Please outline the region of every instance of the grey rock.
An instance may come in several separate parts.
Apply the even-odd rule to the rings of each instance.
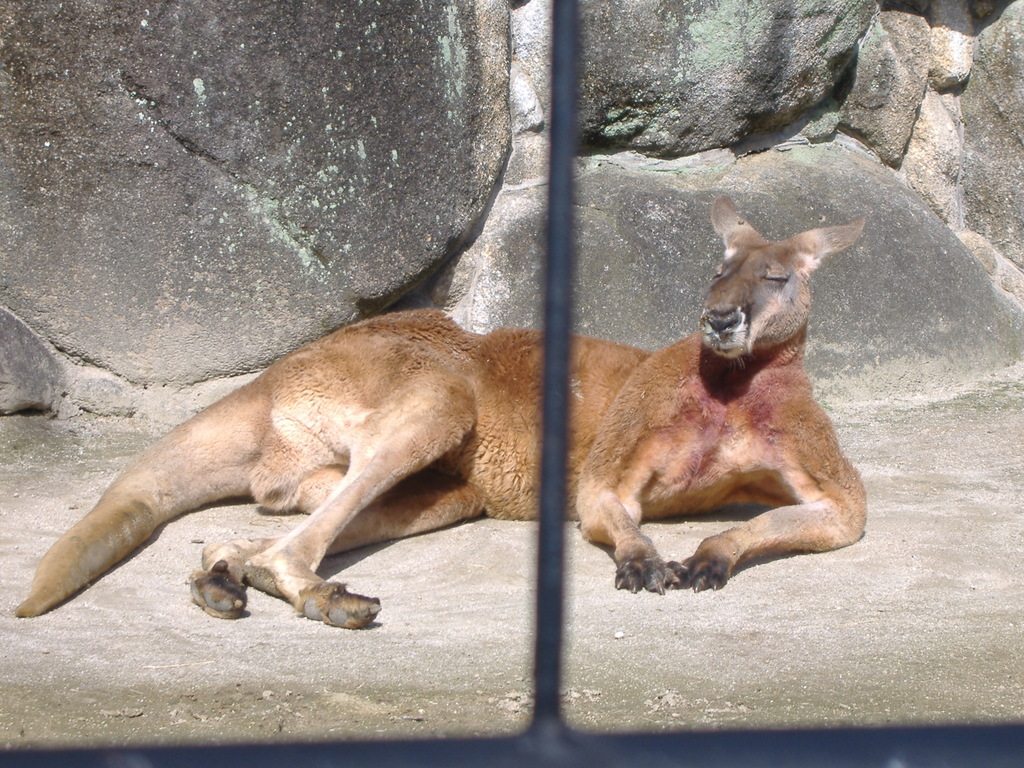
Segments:
[[[46,344],[17,317],[0,306],[0,414],[9,414],[24,410],[51,410],[61,396],[62,372],[60,364]]]
[[[926,14],[931,4],[931,0],[879,0],[878,6],[881,11],[897,11],[909,13],[914,13],[922,15]]]
[[[75,366],[71,373],[68,391],[69,400],[79,409],[96,415],[107,416],[130,416],[136,413],[136,402],[141,389],[107,371],[90,366]]]
[[[670,162],[593,160],[580,178],[577,212],[579,235],[576,295],[577,331],[647,348],[661,347],[695,330],[702,295],[723,249],[709,222],[710,203],[718,193],[731,194],[744,214],[769,238],[780,239],[817,225],[842,223],[866,215],[867,230],[859,245],[825,263],[815,278],[808,365],[819,386],[833,397],[879,397],[901,391],[940,387],[1010,363],[1020,356],[1021,313],[997,296],[984,269],[918,197],[874,161],[834,146],[764,152],[735,161],[726,153]],[[464,259],[481,258],[482,269],[460,264],[463,274],[485,274],[492,283],[485,294],[476,294],[475,325],[539,325],[538,273],[542,247],[544,189],[522,190],[500,229],[485,232]]]
[[[61,349],[137,383],[193,381],[255,369],[306,340],[390,303],[446,258],[474,226],[490,200],[508,148],[508,8],[502,0],[427,0],[400,4],[362,3],[167,0],[153,3],[42,0],[32,4],[5,2],[0,9],[0,86],[5,98],[0,124],[0,268],[0,299]]]
[[[1024,272],[1007,259],[984,237],[970,230],[963,230],[958,232],[958,236],[967,248],[983,266],[990,276],[995,285],[1019,303],[1024,304]]]
[[[970,76],[974,51],[974,20],[967,0],[932,0],[929,11],[932,32],[931,39],[931,56],[929,79],[932,87],[941,92],[957,90],[963,87]]]
[[[581,70],[581,126],[587,146],[601,148],[627,148],[658,156],[677,156],[730,145],[749,134],[772,132],[793,123],[832,92],[877,9],[874,0],[815,2],[800,0],[766,3],[727,2],[706,3],[695,0],[670,0],[653,4],[616,0],[587,0],[581,4],[584,36]]]
[[[894,167],[898,166],[904,155],[915,121],[916,114],[927,85],[930,30],[927,21],[919,15],[895,11],[881,12],[861,45],[853,84],[843,106],[841,125],[843,130],[856,136],[877,153],[884,163]]]
[[[811,143],[822,143],[834,140],[837,136],[841,115],[841,108],[837,100],[830,96],[819,104],[807,114],[803,125],[798,135]]]
[[[1020,150],[1024,139],[1024,91],[1020,88],[1024,80],[1024,4],[1014,3],[978,36],[976,57],[971,78],[961,98],[961,107],[965,124],[962,181],[965,226],[985,237],[1019,267],[1024,267],[1024,153]]]
[[[548,173],[549,147],[549,135],[545,132],[525,132],[514,137],[508,162],[505,169],[503,191],[510,191],[546,182]]]
[[[441,274],[430,291],[433,302],[443,307],[465,328],[478,332],[485,332],[502,325],[537,327],[540,322],[540,288],[543,277],[543,254],[546,213],[546,184],[535,182],[502,191],[481,235],[467,251]]]
[[[550,47],[552,4],[551,0],[529,0],[518,5],[511,10],[510,29],[512,56],[517,65],[529,78],[533,85],[538,102],[546,113],[550,100],[549,84],[550,76]]]
[[[918,117],[900,171],[902,177],[910,187],[916,191],[935,213],[953,229],[958,231],[962,226],[962,210],[960,188],[963,123],[958,100],[950,94],[941,94],[928,89],[920,105]]]
[[[512,129],[514,133],[528,132],[535,132],[543,129],[545,122],[544,111],[539,101],[535,87],[529,74],[521,67],[513,62],[510,73],[510,107],[512,122]]]

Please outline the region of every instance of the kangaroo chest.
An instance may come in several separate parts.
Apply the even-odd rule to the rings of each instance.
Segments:
[[[716,397],[696,385],[681,398],[677,410],[670,422],[659,429],[642,452],[651,473],[640,499],[646,518],[712,510],[730,503],[754,502],[771,504],[788,503],[792,495],[782,478],[781,443],[784,438],[777,421],[778,403],[757,393],[731,398]]]

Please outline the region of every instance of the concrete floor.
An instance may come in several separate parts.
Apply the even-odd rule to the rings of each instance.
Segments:
[[[0,542],[6,555],[0,578],[0,747],[193,743],[515,733],[529,719],[534,525],[486,520],[332,559],[325,570],[383,601],[379,624],[358,632],[336,629],[298,617],[282,602],[251,591],[249,616],[234,622],[211,619],[190,603],[186,581],[206,541],[283,532],[295,520],[261,515],[249,504],[204,510],[170,523],[148,547],[57,611],[31,621],[13,618],[38,558],[55,538],[88,509],[116,472],[155,436],[153,425],[133,420],[0,417]],[[864,476],[870,497],[869,531],[862,542],[839,552],[776,561],[743,570],[720,593],[631,594],[614,590],[612,561],[569,526],[569,620],[565,709],[571,725],[586,730],[639,731],[908,723],[1021,722],[1024,713],[1024,386],[1020,369],[946,397],[893,403],[845,404],[831,408],[843,445]],[[729,526],[728,515],[647,526],[665,557],[686,557],[703,537]]]

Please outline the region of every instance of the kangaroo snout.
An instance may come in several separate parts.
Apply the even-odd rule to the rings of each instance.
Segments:
[[[712,308],[706,309],[702,316],[703,325],[712,332],[719,334],[727,333],[734,330],[744,322],[744,316],[742,310],[738,307],[734,307],[728,309]]]
[[[722,354],[738,354],[743,351],[747,318],[743,309],[737,306],[731,307],[707,307],[701,315],[701,329],[704,345]]]

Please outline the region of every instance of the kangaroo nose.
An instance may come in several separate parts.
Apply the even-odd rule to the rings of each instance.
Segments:
[[[727,310],[711,309],[707,309],[704,314],[706,322],[715,333],[720,334],[728,332],[735,329],[742,321],[742,314],[738,306]]]

